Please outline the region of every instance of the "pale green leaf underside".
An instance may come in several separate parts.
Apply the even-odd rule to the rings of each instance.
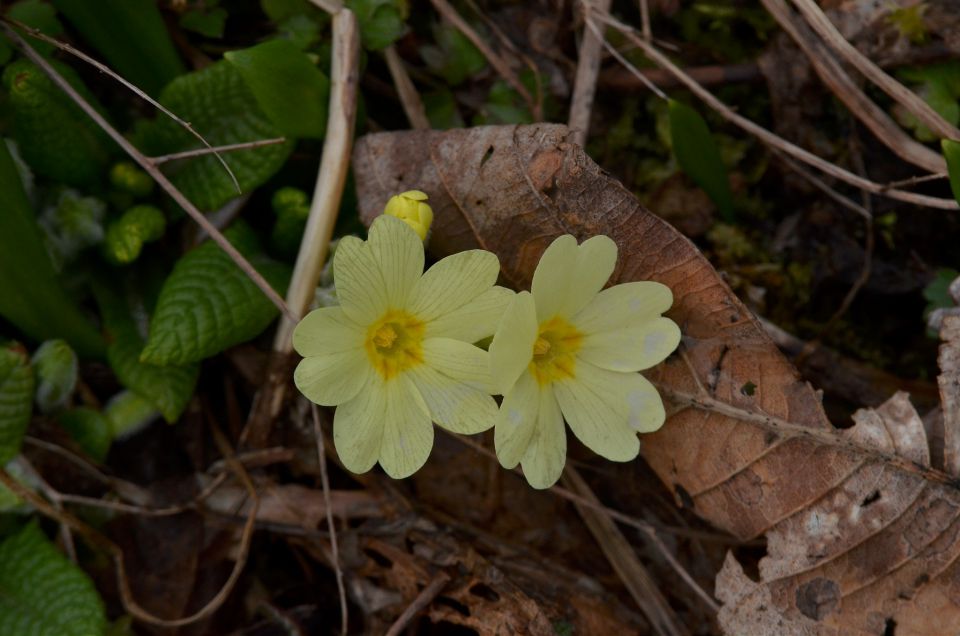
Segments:
[[[177,78],[164,89],[160,100],[163,104],[187,122],[213,146],[225,145],[281,137],[282,133],[263,112],[238,71],[228,62],[222,61],[201,70]],[[215,209],[239,194],[231,179],[215,156],[206,156],[178,161],[166,168],[172,182],[201,210]],[[222,154],[223,158],[233,171],[244,193],[249,192],[263,183],[282,167],[293,148],[293,141],[281,144]],[[153,154],[167,154],[203,147],[196,138],[168,118],[161,118],[143,130],[145,150]]]
[[[20,446],[31,415],[34,388],[34,376],[24,354],[8,348],[1,348],[0,353],[0,466],[2,466],[19,453]]]
[[[233,262],[225,252],[211,241],[186,254],[178,262],[161,290],[146,346],[140,359],[162,365],[196,362],[216,354],[231,346],[252,339],[262,332],[277,315],[278,310],[262,292]],[[248,257],[256,268],[281,295],[285,290],[290,274],[290,267],[261,256]],[[227,234],[243,253],[250,242],[246,237],[236,240],[238,227]]]
[[[92,583],[86,575],[57,551],[35,524],[30,524],[0,544],[0,634],[7,636],[102,636],[107,628],[103,605]]]

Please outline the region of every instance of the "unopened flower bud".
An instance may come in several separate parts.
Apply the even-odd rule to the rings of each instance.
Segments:
[[[408,225],[415,230],[422,240],[426,241],[433,219],[433,212],[431,206],[425,202],[429,197],[422,191],[412,190],[391,197],[384,210],[385,215],[393,216],[402,220]]]

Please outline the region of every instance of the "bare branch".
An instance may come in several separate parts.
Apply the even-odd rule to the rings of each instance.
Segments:
[[[217,154],[223,152],[232,152],[252,149],[284,143],[287,138],[280,137],[212,147],[208,145],[206,148],[190,150],[166,155],[154,156],[148,158],[155,164],[160,164],[171,161],[180,159],[197,157],[212,154]]]

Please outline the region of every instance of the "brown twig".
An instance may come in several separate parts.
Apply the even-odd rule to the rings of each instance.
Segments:
[[[714,607],[715,603],[710,597],[694,580],[679,561],[672,555],[658,535],[658,530],[654,525],[603,505],[596,499],[591,500],[561,486],[555,485],[548,490],[553,494],[585,508],[591,509],[625,525],[635,528],[645,534],[662,554],[668,563],[682,579],[701,598],[709,599],[708,607]],[[480,444],[462,435],[447,433],[452,437],[464,445],[496,462],[497,458],[494,453]],[[715,537],[696,536],[708,540],[716,540]],[[514,475],[521,476],[519,469],[513,469]],[[736,541],[737,545],[742,545],[741,541]],[[687,536],[695,536],[692,532]],[[676,534],[685,534],[678,531]]]
[[[447,573],[441,570],[437,573],[412,602],[401,614],[386,632],[385,636],[399,636],[416,615],[430,604],[440,593],[446,585],[450,582],[451,578]]]
[[[395,46],[391,45],[384,50],[385,59],[403,108],[411,127],[416,130],[428,130],[432,127],[426,115],[424,105],[417,90],[407,71],[404,63],[397,52]]]
[[[903,160],[933,172],[942,172],[946,170],[946,164],[942,155],[919,143],[912,138],[858,87],[830,52],[803,23],[794,16],[784,0],[761,0],[765,8],[800,47],[811,62],[818,76],[861,122],[885,145]]]
[[[574,142],[582,146],[586,144],[601,59],[601,54],[605,40],[602,29],[591,28],[591,13],[595,11],[605,13],[609,11],[611,0],[594,0],[594,2],[586,2],[582,4],[585,15],[585,26],[580,47],[568,122]]]
[[[521,97],[526,103],[536,121],[542,120],[542,114],[540,106],[532,97],[529,92],[503,58],[494,51],[489,45],[457,11],[447,0],[430,0],[435,9],[467,38],[482,54],[496,71]]]
[[[886,73],[847,41],[813,0],[791,0],[807,22],[843,59],[854,67],[873,83],[912,114],[939,137],[951,139],[960,139],[960,129],[950,124],[925,101]]]
[[[340,562],[337,534],[333,518],[329,479],[326,460],[325,440],[320,421],[317,405],[311,402],[310,406],[313,423],[313,431],[316,442],[327,525],[330,538],[332,558],[340,602],[341,618],[341,634],[346,636],[348,629],[348,608],[343,573]]]
[[[4,22],[0,22],[0,27],[8,37],[12,39],[29,59],[35,64],[106,133],[167,192],[188,215],[193,218],[230,257],[234,262],[258,287],[284,315],[289,315],[290,311],[284,301],[263,277],[249,262],[168,179],[152,161],[141,152],[121,134],[64,79],[57,70],[11,27]]]
[[[575,507],[614,570],[627,588],[634,600],[650,622],[655,633],[670,636],[678,636],[686,632],[647,569],[640,562],[635,552],[612,519],[593,509],[575,503]],[[598,503],[595,495],[588,485],[571,465],[567,465],[561,478],[566,487],[584,499]],[[712,610],[716,613],[719,609],[715,602],[707,597]]]
[[[157,156],[148,157],[156,165],[175,160],[196,157],[205,155],[254,149],[266,146],[279,144],[285,142],[286,138],[281,137],[217,146],[209,146],[205,148],[197,149]]]
[[[758,138],[763,143],[775,148],[844,182],[872,193],[881,194],[889,198],[936,209],[959,210],[960,206],[956,200],[929,196],[893,189],[885,189],[883,185],[876,183],[837,166],[774,134],[745,117],[737,113],[692,79],[654,46],[645,42],[632,27],[627,26],[607,14],[596,14],[598,19],[617,29],[641,49],[652,61],[670,72],[694,94],[725,119]]]
[[[906,186],[911,186],[932,181],[945,179],[950,176],[945,172],[941,173],[938,173],[911,177],[906,179],[890,182],[883,185],[883,189],[900,188]]]

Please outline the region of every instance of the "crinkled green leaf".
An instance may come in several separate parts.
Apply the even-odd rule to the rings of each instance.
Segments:
[[[103,604],[92,582],[85,573],[61,554],[46,537],[35,523],[30,523],[17,533],[0,543],[0,632],[5,636],[103,636],[107,625]]]
[[[113,437],[121,439],[135,434],[151,423],[160,415],[152,405],[137,394],[131,391],[124,391],[112,397],[104,407],[103,414],[108,423],[110,432]]]
[[[107,456],[113,437],[111,423],[103,414],[96,410],[84,407],[80,407],[62,413],[57,416],[57,421],[62,426],[87,454],[99,461],[103,461]]]
[[[144,345],[144,341],[124,301],[103,285],[97,285],[96,292],[108,336],[107,359],[118,379],[123,385],[153,405],[163,416],[165,420],[172,423],[178,419],[192,396],[199,373],[199,365],[163,366],[140,361],[140,356]]]
[[[41,412],[51,413],[62,408],[75,390],[78,376],[78,359],[72,348],[63,340],[56,339],[46,341],[34,352],[31,361],[36,377],[36,402]]]
[[[108,227],[104,243],[104,251],[108,260],[116,264],[129,264],[137,259],[145,243],[154,241],[163,236],[166,226],[166,220],[162,212],[156,207],[149,205],[138,205],[128,210]]]
[[[254,337],[263,331],[278,314],[277,309],[219,246],[209,241],[181,257],[161,289],[142,359],[155,364],[184,364],[201,360]],[[271,285],[281,294],[285,291],[291,272],[288,265],[271,260],[257,253],[259,247],[253,231],[245,225],[236,225],[226,232],[227,239],[244,254]]]
[[[3,83],[8,92],[9,107],[12,112],[13,133],[23,158],[34,171],[55,181],[77,186],[89,185],[96,182],[104,171],[113,148],[109,139],[41,70],[28,60],[19,60],[10,64],[3,73]],[[94,101],[77,76],[69,67],[58,63],[57,69],[85,98]]]
[[[0,273],[0,315],[27,335],[37,340],[64,338],[82,355],[95,357],[102,354],[103,346],[100,336],[74,305],[60,286],[44,246],[42,236],[25,193],[15,164],[5,144],[0,143]]]
[[[256,99],[261,109],[286,136],[322,138],[325,131],[329,93],[329,80],[291,41],[279,39],[269,41],[246,49],[228,52],[224,56],[240,73]]]
[[[55,9],[50,5],[39,0],[22,0],[11,5],[7,11],[7,16],[22,23],[34,28],[51,37],[59,37],[63,32],[63,27],[56,15]],[[47,56],[56,48],[51,44],[35,39],[31,39],[30,43],[40,53]]]
[[[25,352],[18,344],[0,348],[0,466],[4,465],[19,453],[20,447],[31,416],[34,388],[34,375]]]
[[[669,105],[670,129],[673,151],[681,168],[696,184],[706,192],[717,206],[723,219],[727,222],[734,222],[735,218],[733,204],[728,175],[716,143],[706,123],[697,111],[682,103],[670,100]]]
[[[947,163],[950,186],[955,199],[960,203],[960,142],[952,140],[944,139],[941,143],[943,154]]]
[[[230,62],[222,61],[201,70],[178,77],[163,90],[160,102],[185,120],[213,146],[226,145],[284,136],[282,132],[261,109],[239,71]],[[216,157],[207,155],[167,164],[167,171],[175,185],[200,209],[212,211],[238,195],[235,185]],[[281,168],[292,150],[293,141],[279,144],[223,154],[223,158],[233,171],[243,192],[249,192],[263,183]],[[173,153],[203,147],[196,138],[168,118],[159,118],[139,131],[145,152],[156,155]]]
[[[346,0],[345,6],[354,12],[358,20],[363,46],[370,50],[379,50],[385,48],[401,37],[406,29],[405,20],[409,10],[406,0]]]
[[[52,0],[53,4],[61,13],[102,56],[109,66],[122,76],[155,97],[165,85],[185,70],[169,35],[155,0]]]

